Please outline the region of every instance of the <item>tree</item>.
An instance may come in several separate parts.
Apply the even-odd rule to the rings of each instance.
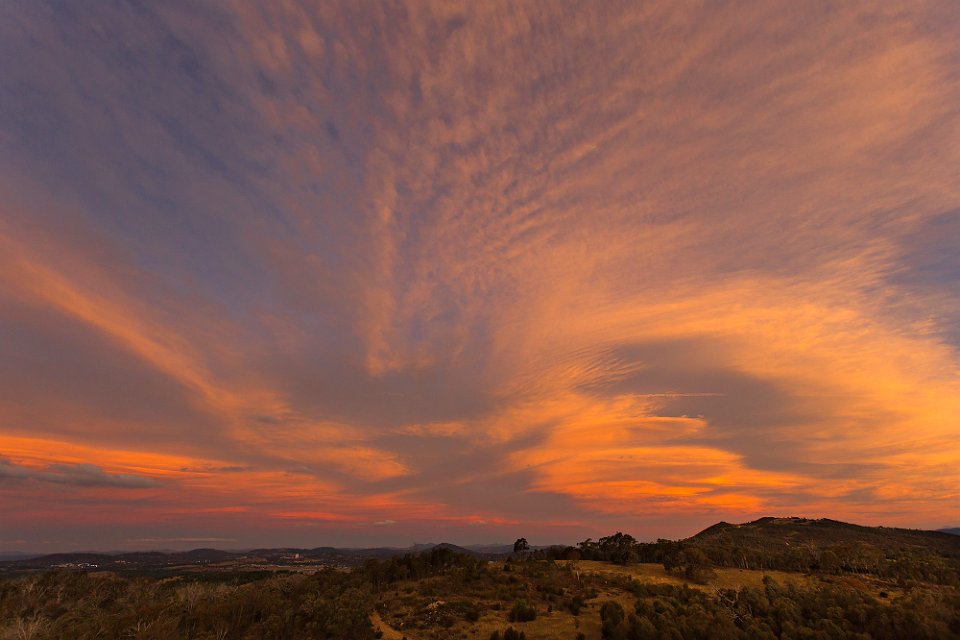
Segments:
[[[618,564],[626,564],[632,559],[635,554],[636,540],[630,535],[618,532],[611,536],[600,538],[598,545],[605,559]]]
[[[700,548],[692,547],[681,552],[681,564],[683,567],[683,575],[688,579],[695,582],[705,583],[710,579],[717,576],[708,557]]]
[[[528,541],[524,538],[520,538],[515,541],[513,549],[514,553],[523,554],[529,550],[529,546]]]

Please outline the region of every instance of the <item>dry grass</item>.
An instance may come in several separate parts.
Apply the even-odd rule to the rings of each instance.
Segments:
[[[711,593],[718,588],[763,587],[763,577],[769,576],[782,584],[792,583],[801,588],[805,588],[815,584],[815,579],[803,574],[778,571],[747,570],[734,568],[715,568],[716,577],[703,584],[692,582],[677,576],[667,574],[662,564],[654,563],[633,564],[624,566],[598,561],[579,561],[580,572],[600,575],[627,576],[645,583],[664,584],[679,586],[685,585]]]

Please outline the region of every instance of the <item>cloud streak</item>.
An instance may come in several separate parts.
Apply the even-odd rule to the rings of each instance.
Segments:
[[[110,474],[93,464],[53,464],[43,469],[36,469],[15,464],[6,459],[0,459],[0,478],[8,480],[31,480],[46,483],[69,485],[79,487],[102,487],[132,489],[154,488],[160,484],[154,479],[140,475],[122,473]]]

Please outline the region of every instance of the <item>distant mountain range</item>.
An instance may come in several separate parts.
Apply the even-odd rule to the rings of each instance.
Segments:
[[[41,555],[12,552],[0,555],[0,567],[30,569],[56,568],[103,569],[155,569],[206,566],[210,567],[255,569],[260,568],[296,568],[306,565],[355,566],[369,559],[383,559],[410,553],[419,553],[440,548],[486,560],[505,559],[513,550],[512,545],[482,545],[465,547],[446,543],[427,543],[405,548],[378,547],[374,548],[340,548],[328,547],[306,548],[263,548],[244,551],[227,551],[209,548],[203,548],[186,551],[148,551],[101,553],[97,552],[70,552]]]
[[[73,552],[42,555],[19,552],[0,552],[0,570],[64,568],[121,570],[128,569],[168,569],[205,568],[221,570],[295,569],[319,565],[338,566],[357,566],[370,559],[384,559],[410,553],[420,553],[439,548],[485,560],[502,560],[513,552],[512,544],[460,546],[448,543],[421,543],[405,548],[382,547],[368,548],[265,548],[237,551],[203,548],[187,551]],[[956,558],[960,552],[960,527],[931,531],[884,527],[866,527],[828,519],[811,519],[795,517],[765,517],[754,521],[740,524],[720,522],[687,539],[687,542],[705,546],[729,546],[766,553],[780,553],[792,547],[823,547],[841,544],[865,544],[899,553],[910,548],[921,548]]]
[[[0,561],[21,560],[37,557],[43,554],[22,552],[16,551],[0,551]]]

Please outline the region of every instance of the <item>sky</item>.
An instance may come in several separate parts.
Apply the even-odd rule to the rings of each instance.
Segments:
[[[957,2],[670,1],[536,2],[86,2],[38,0],[0,4],[0,550],[51,550],[510,542],[569,543],[622,530],[642,539],[685,537],[720,520],[740,522],[767,515],[825,517],[871,525],[935,528],[960,525],[960,8]]]

